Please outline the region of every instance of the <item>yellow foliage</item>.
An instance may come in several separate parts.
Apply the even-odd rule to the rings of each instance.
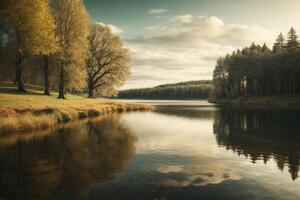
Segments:
[[[48,0],[9,0],[6,8],[7,12],[6,13],[10,23],[13,27],[16,40],[17,48],[18,52],[23,53],[33,54],[35,55],[40,54],[47,55],[54,52],[58,50],[58,44],[56,39],[54,30],[55,28],[54,21],[50,9]]]
[[[85,79],[84,60],[86,56],[87,44],[87,37],[89,30],[89,17],[82,0],[55,0],[55,12],[56,32],[59,39],[60,49],[58,53],[58,59],[61,66],[63,66],[65,74],[64,81],[69,87],[80,86],[84,85]]]

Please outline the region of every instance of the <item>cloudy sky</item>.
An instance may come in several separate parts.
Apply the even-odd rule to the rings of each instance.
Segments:
[[[110,25],[114,32],[122,37],[125,43],[126,47],[130,49],[132,58],[132,75],[123,88],[131,88],[152,87],[160,84],[191,80],[211,79],[216,59],[236,49],[255,42],[260,44],[267,43],[270,47],[280,32],[287,32],[292,25],[300,31],[300,0],[185,0],[83,0],[93,20]]]

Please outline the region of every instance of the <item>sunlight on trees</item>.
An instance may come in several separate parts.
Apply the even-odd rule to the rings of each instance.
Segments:
[[[57,28],[56,29],[57,37],[59,38],[60,50],[57,55],[57,59],[60,70],[59,87],[59,98],[65,99],[65,87],[80,87],[84,84],[85,74],[83,66],[87,48],[87,41],[89,18],[86,10],[81,0],[55,0],[55,9],[54,15]]]
[[[82,0],[12,0],[8,2],[1,1],[0,15],[4,17],[0,19],[0,42],[1,40],[0,56],[1,60],[0,79],[7,81],[14,81],[17,85],[19,91],[25,92],[24,82],[44,86],[44,95],[50,95],[50,89],[55,89],[59,91],[58,98],[65,99],[65,93],[74,91],[79,92],[88,91],[89,97],[93,97],[95,89],[98,94],[108,96],[115,95],[119,87],[123,85],[130,73],[130,61],[129,50],[124,47],[121,38],[113,34],[110,27],[99,23],[91,22]]]
[[[287,42],[282,34],[279,35],[273,47],[273,52],[264,44],[262,47],[253,43],[252,45],[241,50],[238,50],[230,55],[229,54],[222,58],[219,58],[216,65],[214,73],[214,94],[216,98],[234,98],[244,96],[267,96],[300,95],[300,81],[299,83],[300,72],[299,63],[300,65],[299,49],[300,45],[299,44],[298,37],[295,30],[291,28],[287,35]]]
[[[88,92],[88,97],[101,96],[114,96],[130,74],[130,52],[124,46],[120,37],[113,34],[110,27],[101,23],[96,23],[91,21],[82,0],[12,0],[8,1],[0,1],[0,45],[0,80],[13,81],[17,84],[18,91],[25,92],[24,82],[44,86],[44,94],[50,95],[50,89],[59,90],[58,98],[65,99],[65,92]],[[234,52],[218,59],[214,72],[213,79],[214,84],[213,93],[215,98],[234,98],[244,96],[299,95],[300,91],[300,84],[299,80],[300,70],[298,66],[300,62],[299,51],[300,44],[295,29],[291,28],[286,37],[281,33],[276,40],[271,51],[266,44],[261,46],[254,43],[250,46]],[[124,91],[122,94],[126,96],[147,96],[147,98],[159,98],[168,96],[168,98],[204,98],[210,94],[212,89],[208,87],[176,87],[169,88],[157,88],[145,91],[141,90]]]
[[[23,67],[24,59],[31,55],[47,55],[52,53],[57,50],[56,40],[54,34],[54,24],[49,7],[48,1],[44,0],[43,1],[37,0],[11,0],[5,4],[5,9],[4,16],[7,17],[12,29],[13,39],[16,51],[15,65],[16,69],[16,81],[18,85],[18,91],[25,91],[23,77],[24,65]]]
[[[104,91],[109,91],[110,95],[119,87],[124,84],[124,82],[130,73],[129,60],[130,62],[129,50],[123,47],[123,43],[119,37],[113,34],[111,28],[107,26],[95,23],[91,25],[91,31],[88,37],[88,42],[89,46],[88,55],[86,59],[86,66],[88,78],[88,93],[90,98],[94,97],[94,90],[100,88]]]

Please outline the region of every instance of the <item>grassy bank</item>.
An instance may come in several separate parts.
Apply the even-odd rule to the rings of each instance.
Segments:
[[[13,133],[25,133],[40,130],[44,130],[51,127],[55,127],[56,125],[76,120],[89,118],[93,117],[97,117],[101,115],[116,112],[139,111],[147,111],[155,109],[151,106],[139,104],[134,104],[124,103],[102,99],[88,99],[84,97],[72,95],[66,95],[66,100],[57,99],[57,94],[52,92],[52,96],[46,96],[42,95],[41,88],[37,87],[38,86],[27,85],[27,93],[17,93],[14,84],[4,82],[0,82],[0,135],[5,135]]]
[[[288,96],[284,97],[274,96],[272,97],[244,97],[229,99],[210,99],[209,102],[218,104],[234,106],[249,107],[272,108],[279,108],[286,109],[284,108],[293,109],[300,109],[300,97],[296,96]]]

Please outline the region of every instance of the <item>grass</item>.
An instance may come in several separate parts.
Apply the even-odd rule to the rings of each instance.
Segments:
[[[34,131],[43,130],[53,127],[59,124],[65,123],[76,120],[97,117],[105,114],[117,112],[138,111],[147,111],[152,110],[155,108],[147,105],[123,103],[111,100],[103,99],[90,99],[80,96],[66,94],[66,100],[57,99],[57,93],[53,92],[51,96],[42,95],[42,88],[32,85],[26,85],[27,93],[21,93],[17,92],[14,84],[7,82],[0,82],[0,135],[5,135],[13,133],[26,133]]]

